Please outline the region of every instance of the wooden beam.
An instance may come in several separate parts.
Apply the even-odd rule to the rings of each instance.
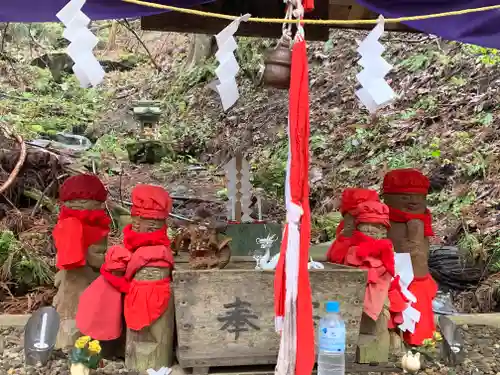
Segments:
[[[141,26],[143,30],[176,32],[202,34],[216,34],[229,24],[227,20],[212,18],[203,18],[198,16],[174,12],[170,12],[141,18]],[[218,0],[213,3],[199,5],[192,8],[204,11],[228,14],[237,16],[248,13],[255,17],[284,18],[285,6],[282,0]],[[261,37],[270,38],[279,38],[282,34],[282,24],[268,24],[262,23],[244,22],[240,24],[236,36],[243,36]],[[307,26],[307,40],[328,40],[329,32],[328,27],[317,25]],[[316,2],[316,9],[308,14],[308,18],[317,19],[326,18],[328,14],[328,0],[321,0]]]
[[[226,20],[213,18],[203,18],[199,16],[175,12],[169,12],[141,18],[141,26],[143,30],[176,32],[215,35],[230,23]],[[204,11],[228,14],[236,16],[249,13],[254,17],[283,18],[285,7],[282,0],[217,0],[212,3],[199,5],[193,8]],[[315,11],[307,14],[308,19],[334,19],[347,20],[376,19],[378,15],[361,6],[354,0],[315,0]],[[282,33],[282,24],[267,24],[263,23],[243,22],[235,35],[270,38],[279,38]],[[306,29],[307,40],[327,40],[329,36],[329,27],[324,25],[308,25]],[[417,32],[404,24],[387,24],[386,29],[392,31]],[[333,25],[332,28],[347,29],[372,29],[373,25],[354,25]]]

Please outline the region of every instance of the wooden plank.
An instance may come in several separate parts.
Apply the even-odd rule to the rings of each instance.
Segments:
[[[212,18],[205,18],[200,23],[200,16],[191,15],[175,12],[168,12],[141,18],[141,26],[143,30],[162,31],[202,34],[215,34],[222,30],[230,21]],[[282,0],[238,0],[219,0],[213,3],[200,5],[192,8],[199,10],[234,15],[249,13],[254,17],[283,18],[284,14],[284,5]],[[355,0],[315,0],[315,10],[306,16],[311,19],[337,19],[341,20],[358,19],[376,19],[378,15],[361,6]],[[242,36],[249,36],[269,38],[278,38],[282,35],[281,24],[249,23],[242,23],[235,35]],[[329,28],[350,29],[372,29],[374,25],[307,25],[307,40],[327,40],[329,36]],[[419,32],[401,23],[399,24],[386,24],[386,31]]]
[[[141,30],[178,32],[201,34],[216,34],[229,24],[229,20],[218,19],[209,17],[203,18],[199,16],[176,12],[168,12],[141,18]],[[227,14],[237,16],[248,13],[255,17],[284,18],[285,6],[283,0],[219,0],[213,3],[199,5],[191,8],[204,11]],[[236,35],[271,38],[279,38],[282,34],[282,25],[278,23],[272,24],[266,23],[244,22],[240,24]],[[328,40],[329,34],[328,27],[317,25],[309,25],[307,29],[307,40]],[[309,19],[325,19],[328,15],[328,0],[317,0],[315,4],[315,10],[307,15]]]
[[[275,363],[279,345],[279,337],[274,328],[274,272],[254,271],[255,262],[246,262],[239,265],[241,269],[227,268],[220,270],[176,270],[173,275],[173,285],[178,344],[177,357],[182,368]],[[326,270],[311,270],[310,275],[312,289],[314,320],[316,325],[323,313],[322,303],[334,299],[341,303],[341,313],[346,322],[347,334],[347,352],[350,356],[354,353],[359,331],[359,327],[365,290],[366,272],[354,268],[337,266],[326,264]],[[246,329],[241,332],[236,332],[240,328]],[[236,307],[230,304],[245,306]]]
[[[209,369],[209,374],[226,375],[275,375],[274,365],[257,365],[255,366],[242,366],[220,367],[214,367]],[[402,369],[395,365],[390,364],[380,365],[362,365],[350,362],[347,362],[345,372],[348,373],[401,373]],[[317,374],[316,368],[311,374]]]
[[[353,0],[329,0],[328,19],[347,20],[377,19],[379,15],[363,7]],[[391,23],[385,25],[385,29],[389,31],[414,32],[420,32],[401,23]],[[349,25],[332,25],[331,28],[346,29],[366,29],[370,30],[375,26],[372,24],[353,24]]]

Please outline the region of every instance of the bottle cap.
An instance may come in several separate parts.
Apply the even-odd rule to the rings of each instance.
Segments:
[[[338,301],[328,301],[327,303],[326,301],[325,308],[327,313],[339,313],[340,311],[340,305]]]

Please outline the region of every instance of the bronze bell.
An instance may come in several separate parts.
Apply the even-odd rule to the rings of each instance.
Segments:
[[[289,89],[291,72],[291,59],[292,55],[290,47],[290,41],[281,39],[276,47],[277,48],[268,49],[265,54],[265,69],[263,75],[263,79],[264,85],[280,89]]]

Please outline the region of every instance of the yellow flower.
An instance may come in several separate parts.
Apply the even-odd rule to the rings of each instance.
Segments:
[[[82,349],[91,341],[91,337],[87,336],[81,336],[81,337],[77,339],[75,343],[75,347],[78,349]]]
[[[89,343],[88,348],[89,352],[90,352],[93,354],[98,354],[101,352],[101,348],[100,344],[98,340],[94,340]]]
[[[435,331],[433,336],[434,340],[438,341],[442,341],[442,336],[439,332]]]

